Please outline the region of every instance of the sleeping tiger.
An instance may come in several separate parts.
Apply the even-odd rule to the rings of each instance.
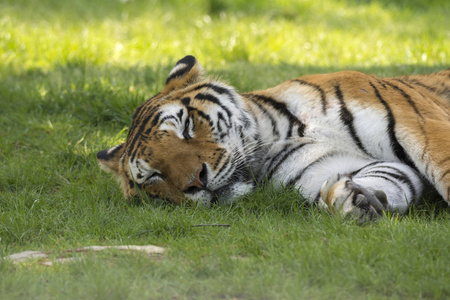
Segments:
[[[150,197],[177,202],[189,201],[208,205],[217,201],[231,202],[252,191],[257,183],[268,180],[276,186],[294,186],[312,203],[317,203],[318,207],[358,218],[373,218],[387,211],[402,213],[431,186],[450,203],[450,69],[429,75],[406,76],[397,78],[383,78],[352,71],[306,76],[291,80],[269,89],[240,94],[228,85],[204,76],[202,69],[194,56],[186,56],[177,63],[168,76],[163,90],[135,109],[126,142],[98,153],[97,158],[103,168],[117,175],[126,198],[142,192]]]

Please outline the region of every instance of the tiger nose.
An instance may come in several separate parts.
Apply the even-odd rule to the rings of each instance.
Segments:
[[[193,189],[197,188],[202,189],[206,188],[207,182],[207,168],[205,163],[203,163],[201,167],[197,170],[195,177],[185,188],[185,190]]]

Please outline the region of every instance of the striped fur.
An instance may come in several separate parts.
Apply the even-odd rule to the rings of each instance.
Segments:
[[[179,203],[187,199],[206,204],[222,199],[230,201],[251,191],[258,182],[268,179],[279,185],[295,185],[312,201],[318,202],[320,206],[360,217],[387,209],[404,213],[415,198],[419,198],[427,186],[432,185],[446,201],[450,202],[450,87],[450,70],[428,75],[407,76],[396,78],[381,78],[352,71],[306,76],[283,83],[270,89],[239,94],[231,86],[204,77],[202,69],[194,57],[188,56],[179,61],[168,77],[164,89],[135,110],[131,127],[125,144],[97,153],[101,166],[117,175],[126,196],[134,196],[139,188],[151,197],[169,199]]]

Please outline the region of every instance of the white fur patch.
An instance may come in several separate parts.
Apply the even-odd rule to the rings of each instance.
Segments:
[[[181,63],[180,63],[176,65],[169,74],[168,78],[169,77],[170,77],[180,70],[187,67],[187,64]]]
[[[129,169],[133,180],[139,184],[156,182],[162,180],[160,177],[155,177],[149,178],[156,173],[160,173],[159,171],[150,167],[144,160],[140,159],[133,161],[132,162],[130,158],[129,163]]]
[[[202,190],[194,194],[185,194],[185,197],[197,204],[204,206],[209,206],[211,203],[212,195],[209,191],[205,190]]]
[[[220,197],[220,203],[226,204],[230,204],[235,202],[240,197],[252,192],[255,186],[251,183],[239,182],[241,183],[236,183],[232,186],[231,186],[228,194]]]

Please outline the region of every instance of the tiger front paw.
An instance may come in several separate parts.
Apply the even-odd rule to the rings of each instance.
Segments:
[[[383,215],[383,212],[387,210],[387,201],[385,193],[383,191],[379,190],[372,191],[352,181],[350,177],[337,174],[328,179],[322,186],[320,192],[319,207],[332,211],[336,211],[343,215],[356,218],[362,223],[369,220],[373,220]]]

